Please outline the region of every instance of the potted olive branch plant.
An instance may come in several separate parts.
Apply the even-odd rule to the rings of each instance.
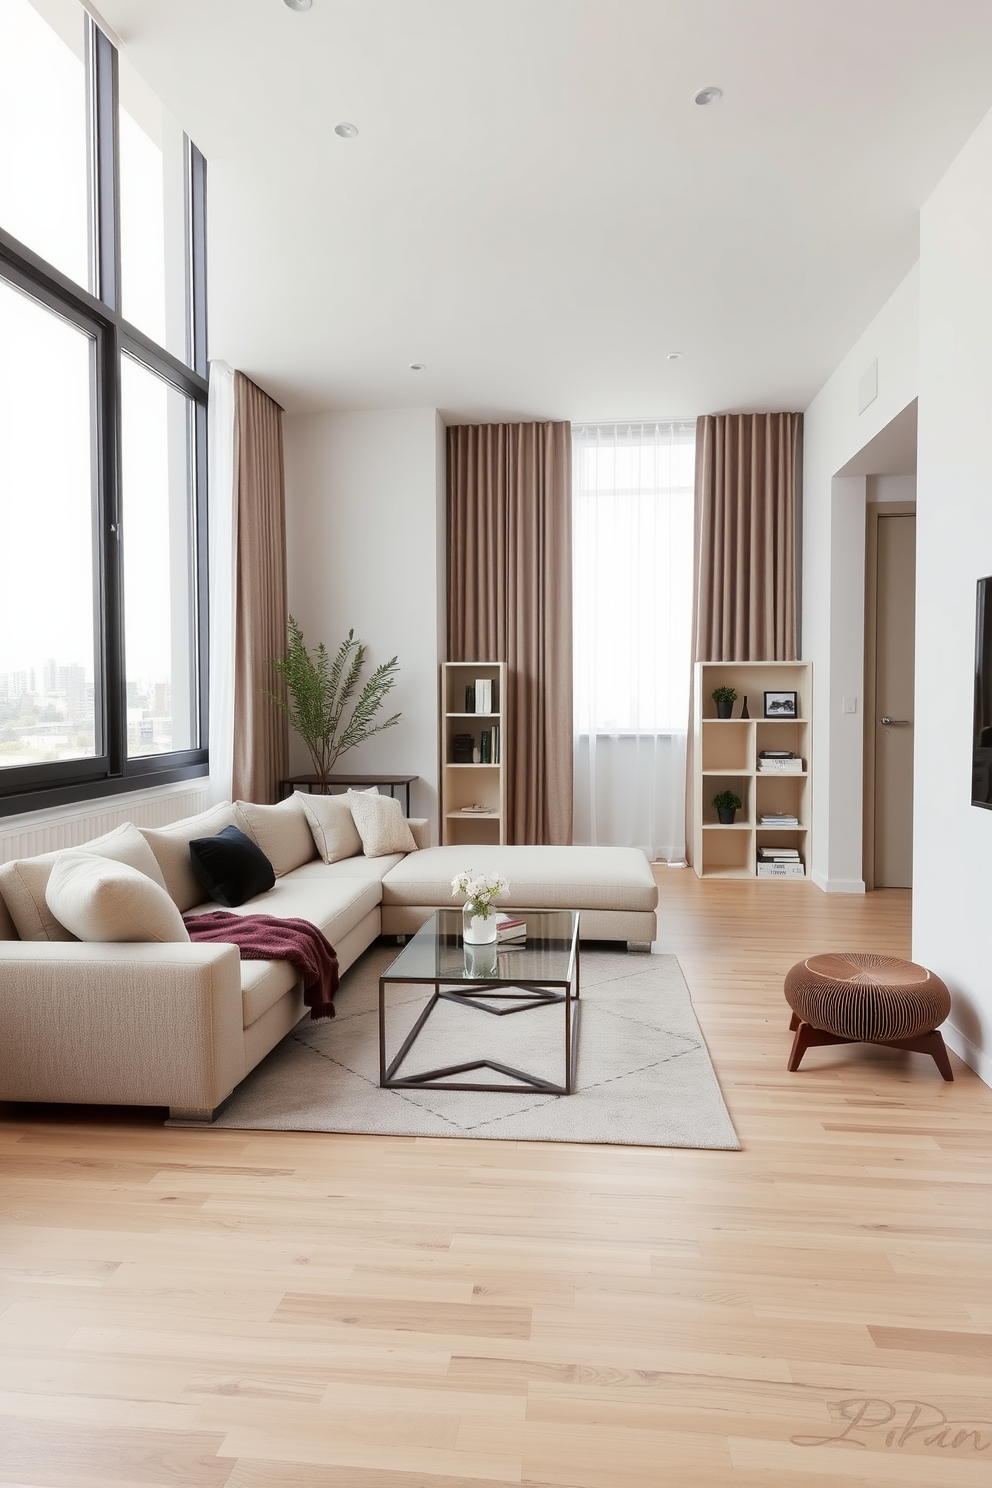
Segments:
[[[741,798],[735,793],[729,790],[724,790],[714,797],[712,803],[717,812],[719,824],[730,825],[734,823],[736,811],[742,807]]]
[[[350,629],[332,661],[323,641],[311,652],[306,645],[300,624],[290,615],[288,622],[288,645],[285,659],[271,659],[270,666],[285,682],[287,699],[267,690],[266,695],[277,705],[307,746],[322,790],[326,794],[328,779],[335,762],[342,754],[397,723],[401,716],[399,712],[379,722],[373,720],[395,684],[399,668],[396,655],[375,669],[363,686],[349,713],[348,707],[357,692],[368,649]]]
[[[738,694],[734,688],[727,686],[719,686],[713,690],[712,696],[717,708],[717,718],[722,719],[731,719],[733,706]]]

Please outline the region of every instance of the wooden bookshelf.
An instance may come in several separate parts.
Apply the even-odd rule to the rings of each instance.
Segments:
[[[447,662],[442,665],[441,694],[441,764],[442,844],[506,843],[506,664],[498,662]],[[488,733],[491,747],[495,729],[499,735],[499,756],[494,760],[471,763],[454,761],[454,736],[471,734],[475,748],[482,750],[484,733]],[[466,688],[472,687],[478,678],[490,681],[492,689],[492,711],[484,713],[466,711]],[[468,813],[465,808],[476,804],[486,807],[485,813]]]
[[[706,878],[756,878],[758,846],[786,846],[798,849],[807,877],[810,871],[812,670],[809,662],[703,663],[696,663],[694,687],[693,752],[693,866],[698,876]],[[802,773],[762,773],[758,768],[760,752],[766,749],[792,750],[803,762]],[[798,716],[766,719],[763,715],[765,691],[795,691],[798,695]],[[742,805],[732,826],[720,824],[711,800],[722,790],[731,790],[741,798]],[[738,694],[731,719],[719,719],[711,692],[720,685],[733,688]],[[789,813],[798,817],[799,826],[761,826],[760,817],[769,812]],[[741,717],[745,696],[750,717]]]

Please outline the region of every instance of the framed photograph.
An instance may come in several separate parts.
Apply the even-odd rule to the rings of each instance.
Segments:
[[[796,691],[764,691],[764,718],[796,718],[798,714],[798,695]]]

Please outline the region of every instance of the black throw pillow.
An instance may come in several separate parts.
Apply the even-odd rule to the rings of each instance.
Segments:
[[[240,906],[255,895],[268,891],[274,886],[275,876],[271,863],[258,846],[243,832],[233,825],[224,828],[215,836],[191,840],[189,844],[190,866],[196,878],[206,891],[211,900],[228,908]]]

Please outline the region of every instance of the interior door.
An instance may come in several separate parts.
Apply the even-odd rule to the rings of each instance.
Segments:
[[[914,513],[879,514],[877,525],[875,693],[874,887],[912,887],[915,637],[916,519]]]

